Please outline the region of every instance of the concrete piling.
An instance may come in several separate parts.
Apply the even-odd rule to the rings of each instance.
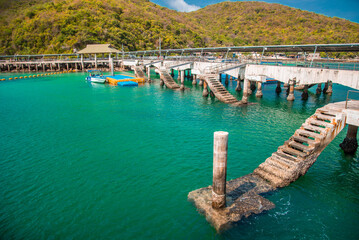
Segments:
[[[218,131],[214,133],[213,161],[213,174],[212,197],[212,208],[222,208],[226,206],[226,178],[227,168],[228,136],[228,132]]]
[[[318,95],[320,95],[322,90],[321,88],[321,84],[320,82],[317,86],[316,93]]]
[[[240,92],[242,89],[239,77],[237,80],[237,85],[235,91],[236,91]]]
[[[357,126],[351,125],[348,124],[348,128],[346,137],[345,138],[341,144],[339,145],[343,150],[346,154],[351,154],[355,153],[358,147],[357,138],[357,132],[358,128]]]
[[[289,101],[294,101],[295,97],[294,96],[294,80],[289,80],[289,93],[287,99]]]
[[[208,93],[207,84],[204,80],[203,82],[203,91],[202,96],[204,97],[208,97],[209,91]]]
[[[257,88],[256,97],[261,98],[263,97],[262,88],[262,82],[258,81],[257,84]]]
[[[229,83],[228,79],[228,75],[226,73],[225,84],[226,85],[230,84]]]
[[[332,87],[332,82],[330,81],[328,81],[328,88],[326,92],[327,95],[332,95],[333,92]]]
[[[180,73],[181,77],[181,81],[180,90],[184,91],[183,90],[185,89],[184,84],[185,75],[185,71],[181,71],[181,75]]]
[[[301,96],[302,100],[308,100],[308,85],[304,85],[304,87],[303,92]]]
[[[203,82],[205,82],[201,79],[200,78],[199,85],[199,86],[203,86]]]
[[[248,82],[249,83],[248,79],[244,79],[243,90],[243,94],[241,102],[245,104],[248,103],[248,94],[249,86]]]
[[[251,85],[251,81],[247,80],[247,94],[248,96],[252,94]]]
[[[151,82],[151,68],[149,65],[147,68],[147,74],[148,82]]]
[[[275,92],[278,94],[282,92],[281,86],[281,82],[279,80],[277,83],[277,88],[276,86]]]
[[[194,73],[192,76],[193,78],[192,85],[196,85],[197,83],[196,76]]]

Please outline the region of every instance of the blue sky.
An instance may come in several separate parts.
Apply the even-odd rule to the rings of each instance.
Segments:
[[[359,23],[359,0],[263,0],[263,2],[276,3],[282,4],[288,6],[297,8],[321,14],[332,17],[338,17],[346,19],[355,22]],[[153,2],[162,6],[166,7],[180,11],[193,11],[211,4],[222,2],[224,1],[219,0],[157,0],[150,0]]]

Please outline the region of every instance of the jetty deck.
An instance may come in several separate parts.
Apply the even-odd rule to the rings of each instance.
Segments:
[[[339,133],[347,124],[359,126],[359,101],[349,101],[345,102],[332,103],[316,110],[315,114],[308,118],[289,140],[285,142],[282,146],[261,164],[251,173],[242,177],[226,182],[226,186],[227,190],[225,195],[226,203],[226,207],[217,209],[212,207],[212,187],[210,186],[195,190],[188,194],[188,199],[194,203],[200,213],[204,214],[206,218],[213,226],[218,231],[226,230],[242,219],[254,214],[259,214],[275,207],[275,204],[264,198],[262,195],[274,191],[275,189],[287,186],[305,174],[317,159],[320,154],[325,148]]]

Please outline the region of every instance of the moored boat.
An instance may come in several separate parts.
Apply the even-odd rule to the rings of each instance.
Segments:
[[[87,71],[89,75],[86,78],[87,81],[97,83],[105,83],[106,79],[106,77],[104,77],[100,70],[89,70]]]

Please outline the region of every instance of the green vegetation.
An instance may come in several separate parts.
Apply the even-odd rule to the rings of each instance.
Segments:
[[[271,4],[260,2],[226,2],[208,6],[192,13],[182,13],[159,6],[147,0],[20,0],[13,1],[0,0],[0,54],[71,53],[74,48],[78,50],[91,43],[110,43],[119,49],[124,45],[125,50],[137,50],[156,49],[158,45],[158,37],[162,38],[162,48],[204,47],[217,46],[250,45],[303,44],[316,43],[342,43],[359,42],[359,24],[337,18],[331,18],[313,13],[276,4]]]

